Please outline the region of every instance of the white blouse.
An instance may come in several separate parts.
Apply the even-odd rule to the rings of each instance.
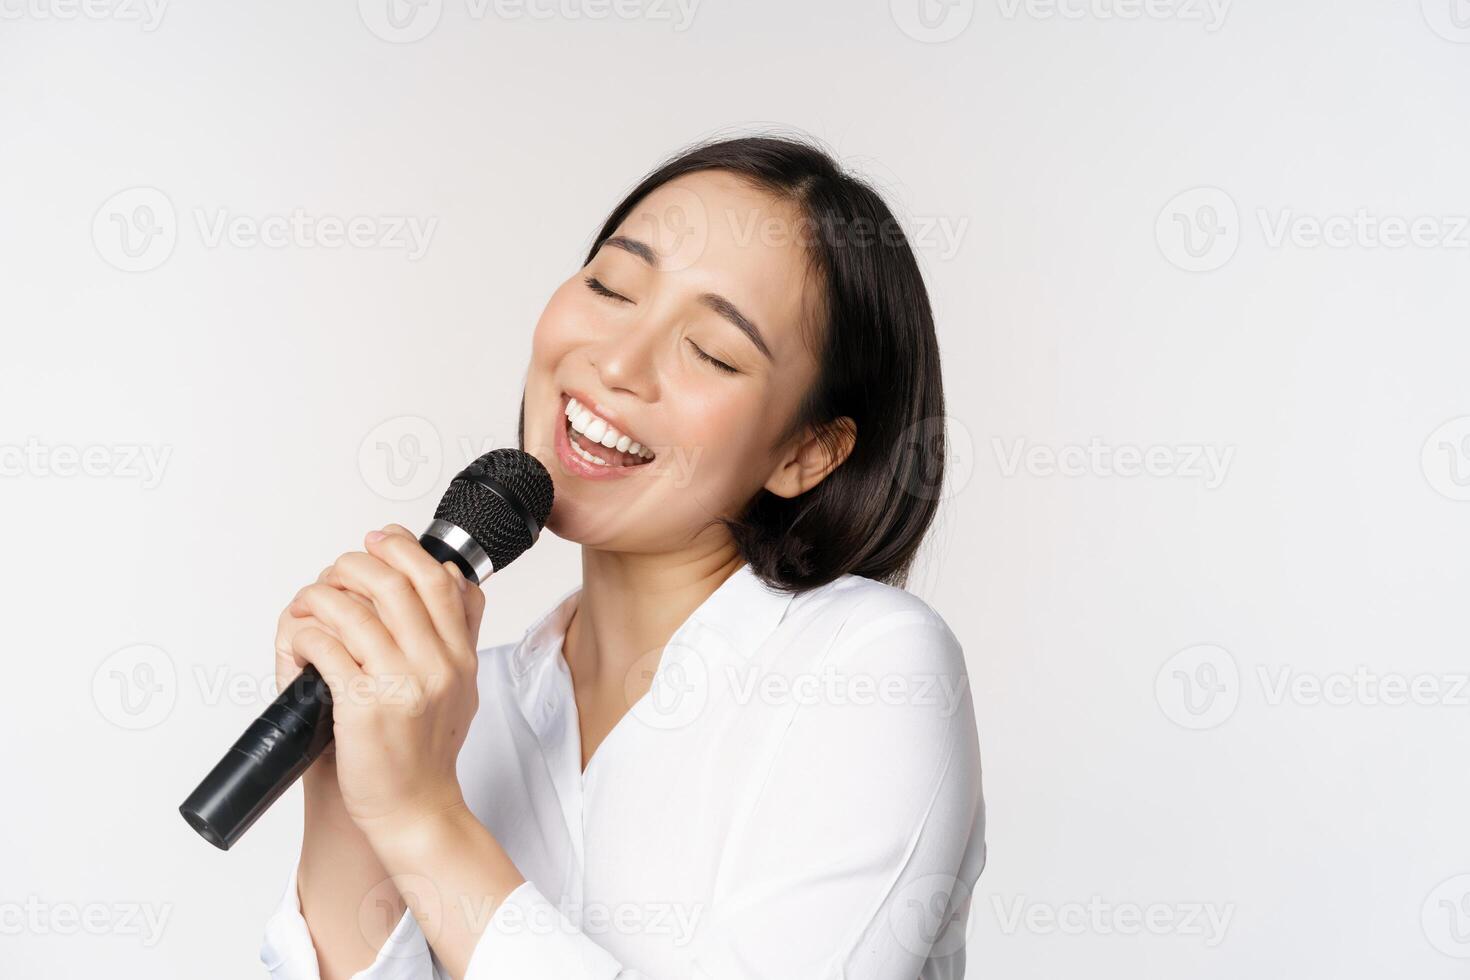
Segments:
[[[745,564],[693,612],[664,649],[651,687],[605,737],[582,772],[578,715],[561,644],[581,587],[571,590],[517,642],[480,651],[480,705],[456,765],[465,800],[527,878],[493,913],[471,957],[465,980],[763,979],[960,980],[971,894],[985,861],[984,818],[977,732],[961,645],[936,612],[908,592],[851,574],[797,597],[768,590]],[[299,904],[294,861],[284,894],[266,929],[260,959],[277,980],[318,978],[317,956]],[[444,980],[448,977],[411,913],[407,911],[361,980]]]

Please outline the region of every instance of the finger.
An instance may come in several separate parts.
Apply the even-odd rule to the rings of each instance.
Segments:
[[[354,685],[361,685],[366,677],[356,661],[343,644],[322,630],[314,627],[309,627],[296,634],[293,640],[293,652],[296,657],[315,666],[329,688],[334,704],[345,702],[348,692],[352,690]]]
[[[478,650],[480,629],[486,604],[486,597],[481,587],[465,579],[466,585],[464,592],[464,613],[468,639],[472,650]],[[464,579],[463,574],[453,562],[446,563],[459,578]]]
[[[370,553],[407,578],[412,584],[437,633],[455,652],[464,653],[472,646],[466,626],[464,603],[467,583],[463,576],[454,573],[428,553],[416,539],[395,525],[388,525],[391,530],[367,535],[367,547]]]
[[[337,564],[336,580],[352,593],[363,595],[371,599],[378,615],[405,654],[411,656],[439,648],[445,643],[416,583],[407,575],[375,556],[360,552],[342,555]],[[439,569],[440,578],[448,577]]]
[[[387,628],[371,606],[354,600],[344,591],[322,583],[317,583],[303,588],[288,608],[292,615],[300,617],[313,616],[350,650],[352,655],[369,673],[378,674],[394,668],[403,662],[404,655]]]

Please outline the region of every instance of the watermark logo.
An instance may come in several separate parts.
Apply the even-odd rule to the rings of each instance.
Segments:
[[[1177,652],[1164,663],[1156,676],[1155,687],[1156,701],[1167,718],[1182,727],[1191,730],[1208,730],[1223,724],[1233,715],[1239,702],[1241,685],[1238,666],[1233,656],[1224,648],[1210,644],[1200,644]]]
[[[975,0],[890,0],[890,13],[894,22],[905,35],[919,42],[934,44],[953,40],[966,30],[973,19],[975,11]]]
[[[154,187],[138,186],[119,191],[102,204],[94,215],[92,226],[92,240],[99,254],[107,263],[124,272],[145,272],[159,267],[170,257],[178,241],[178,223],[172,203],[165,193]]]
[[[1241,232],[1238,208],[1230,195],[1218,187],[1202,186],[1181,192],[1169,201],[1157,216],[1155,228],[1156,241],[1163,256],[1176,267],[1191,272],[1209,272],[1223,267],[1234,255],[1239,245]]]
[[[1463,959],[1470,958],[1470,874],[1462,874],[1450,878],[1436,886],[1427,897],[1421,909],[1421,923],[1425,936],[1432,947],[1447,956]]]
[[[658,190],[656,207],[649,203],[642,206],[631,224],[636,231],[635,236],[653,244],[660,268],[670,271],[681,271],[694,265],[703,254],[708,244],[710,216],[701,196],[688,187],[677,184],[669,184]]]
[[[357,910],[357,922],[360,933],[371,947],[381,944],[383,935],[392,933],[407,911],[399,911],[398,904],[400,899],[412,909],[413,918],[431,945],[438,940],[443,928],[445,912],[443,896],[433,880],[420,874],[402,873],[384,879],[368,890]],[[388,952],[390,959],[417,956],[418,951],[414,944],[399,944]]]
[[[1470,43],[1470,0],[1420,0],[1421,11],[1426,23],[1435,34],[1448,41],[1461,44]]]
[[[1431,488],[1448,499],[1458,501],[1470,501],[1470,416],[1462,416],[1446,422],[1433,431],[1426,440],[1421,451],[1421,469]]]
[[[105,658],[94,673],[92,681],[92,697],[97,710],[108,721],[120,728],[135,731],[154,727],[166,719],[174,707],[178,693],[178,676],[173,660],[164,650],[149,644],[137,644],[116,651]]]
[[[416,416],[399,416],[382,422],[368,433],[359,446],[358,457],[359,470],[364,482],[373,492],[390,501],[408,501],[418,499],[438,485],[443,459],[442,442],[437,428],[429,420]]]
[[[970,907],[971,893],[968,885],[959,878],[943,873],[935,873],[922,876],[902,887],[889,907],[889,926],[901,946],[909,953],[934,959],[950,956],[964,947],[968,929],[965,920]]]
[[[905,493],[923,500],[947,500],[962,492],[972,481],[976,462],[974,441],[968,428],[958,419],[952,416],[924,419],[908,427],[895,445],[890,465],[894,479]]]
[[[699,650],[676,640],[664,648],[651,651],[638,659],[625,677],[625,697],[630,705],[629,714],[650,728],[663,731],[683,728],[698,718],[708,702],[710,690],[710,678],[708,666]],[[645,695],[638,694],[648,684]]]
[[[443,0],[358,0],[359,15],[370,32],[382,40],[392,43],[412,43],[423,39],[437,27],[443,13]]]

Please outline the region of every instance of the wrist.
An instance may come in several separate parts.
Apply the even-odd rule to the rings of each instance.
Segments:
[[[400,808],[389,814],[372,818],[354,818],[354,821],[375,850],[382,854],[414,859],[432,852],[466,833],[472,825],[479,825],[460,794],[456,793],[438,799]]]

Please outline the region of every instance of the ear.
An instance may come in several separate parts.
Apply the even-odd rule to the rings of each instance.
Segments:
[[[847,458],[856,444],[856,424],[851,418],[844,416],[817,427],[810,427],[785,448],[765,485],[765,489],[778,496],[785,498],[795,497],[814,487]]]

